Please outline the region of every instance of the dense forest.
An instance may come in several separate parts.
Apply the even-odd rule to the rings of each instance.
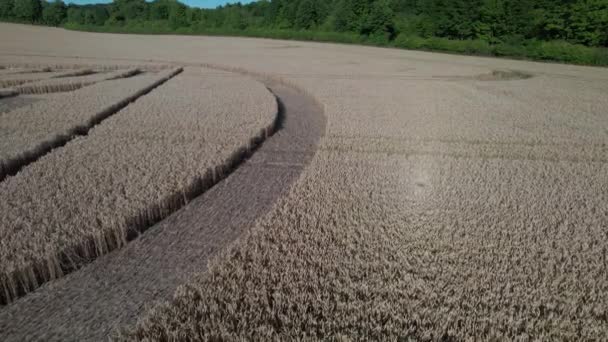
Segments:
[[[60,1],[48,2],[41,0],[0,0],[0,18],[6,21],[26,22],[108,32],[213,34],[243,35],[358,43],[418,49],[439,50],[465,53],[546,59],[591,64],[607,64],[608,58],[608,0],[294,0],[263,0],[244,5],[239,3],[223,6],[216,9],[203,9],[189,7],[175,0],[118,0],[106,5],[67,5]]]

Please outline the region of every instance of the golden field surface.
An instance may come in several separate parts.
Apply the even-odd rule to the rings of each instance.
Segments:
[[[1,183],[2,236],[0,272],[1,286],[8,298],[16,297],[21,286],[27,292],[37,287],[39,282],[61,277],[63,259],[68,258],[69,268],[77,268],[81,258],[89,259],[125,244],[129,230],[142,225],[175,205],[175,199],[199,186],[208,172],[216,173],[216,168],[227,163],[239,150],[248,146],[252,138],[262,135],[273,122],[277,111],[275,98],[261,85],[254,81],[188,69],[151,94],[140,99],[93,128],[88,135],[71,140],[66,146],[53,151]],[[138,89],[174,76],[178,71],[168,70],[157,75],[137,77],[116,83],[99,83],[97,87],[85,87],[68,99],[55,97],[53,103],[44,102],[4,114],[3,121],[20,123],[7,128],[7,132],[18,132],[32,141],[38,140],[26,136],[44,126],[37,120],[42,117],[48,121],[47,127],[63,120],[81,123],[90,117],[79,118],[77,113],[87,113],[87,105],[96,104],[100,109],[109,106]],[[10,151],[11,143],[20,148],[18,137],[9,137],[3,148]],[[75,111],[55,110],[54,103],[66,104]],[[55,127],[50,132],[64,132],[69,126],[63,122],[64,127]],[[99,93],[115,96],[99,97],[101,104],[91,100]],[[235,94],[239,101],[221,94]],[[47,111],[34,111],[39,106],[45,107]],[[83,240],[92,245],[83,247]],[[86,107],[73,109],[81,103]]]
[[[139,73],[139,71],[136,67],[131,69],[125,69],[112,72],[102,73],[96,73],[91,75],[81,76],[64,77],[47,79],[35,82],[30,82],[11,88],[21,94],[42,94],[47,93],[72,91],[98,82],[129,77]]]
[[[123,341],[242,340],[446,340],[450,341],[495,340],[603,340],[608,339],[608,69],[428,53],[356,46],[241,38],[94,34],[0,23],[0,66],[26,68],[135,68],[184,67],[184,71],[93,128],[90,133],[52,151],[1,182],[0,265],[15,263],[11,258],[34,255],[29,249],[52,234],[30,224],[15,229],[14,224],[31,216],[42,222],[55,219],[70,238],[89,222],[104,230],[97,217],[111,217],[141,201],[135,195],[117,203],[115,193],[147,191],[148,181],[129,173],[134,154],[151,158],[134,169],[166,175],[150,182],[170,193],[180,182],[167,180],[168,175],[185,180],[202,168],[191,160],[205,160],[216,145],[198,137],[229,143],[232,150],[272,123],[274,98],[250,75],[276,79],[315,99],[327,121],[314,155],[281,197],[258,219],[243,225],[238,239],[220,247],[210,263],[200,261],[197,272],[169,297],[154,296],[127,319],[107,323],[114,339]],[[59,340],[49,323],[31,324],[24,313],[39,297],[38,290],[0,309],[0,340]],[[109,206],[102,208],[74,202],[91,216],[80,216],[53,209],[47,213],[29,207],[38,202],[50,203],[35,192],[51,193],[53,184],[73,180],[97,190],[92,197]],[[194,106],[212,111],[213,128],[187,114]],[[84,176],[105,172],[110,160],[122,163],[94,184]],[[298,154],[298,148],[273,146],[271,153]],[[120,144],[124,130],[132,132],[133,145]],[[197,154],[166,166],[162,163],[193,151]],[[185,121],[173,120],[173,112],[183,113]],[[53,293],[53,281],[39,291]],[[10,111],[0,114],[0,120],[10,120]],[[54,244],[40,250],[55,253]],[[96,305],[104,306],[104,298],[96,298]],[[201,73],[200,79],[192,80],[192,73]],[[75,91],[103,85],[104,81]],[[209,165],[222,164],[211,157]],[[13,133],[0,130],[1,138]],[[52,332],[43,336],[36,328]]]

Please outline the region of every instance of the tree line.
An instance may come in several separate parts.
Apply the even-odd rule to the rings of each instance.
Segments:
[[[495,46],[531,46],[540,42],[558,41],[589,47],[608,47],[608,0],[264,0],[246,4],[231,4],[212,9],[204,9],[189,7],[175,0],[114,0],[112,4],[86,5],[65,5],[61,0],[50,2],[43,0],[0,0],[0,19],[54,25],[69,24],[73,26],[106,28],[104,30],[127,31],[134,30],[153,33],[170,32],[194,33],[217,32],[262,32],[261,35],[274,36],[281,32],[292,32],[285,37],[308,37],[307,32],[321,32],[329,35],[328,41],[348,36],[380,45],[394,45],[413,48],[423,48],[443,45],[447,50],[460,48],[466,44],[449,42],[443,40],[466,42],[469,50],[489,49]]]

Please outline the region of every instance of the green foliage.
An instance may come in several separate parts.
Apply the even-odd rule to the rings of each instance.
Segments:
[[[67,20],[69,23],[73,23],[83,25],[86,23],[85,20],[85,10],[82,9],[75,6],[69,6],[67,12]]]
[[[89,10],[90,13],[92,13],[93,22],[87,22],[90,24],[98,25],[102,25],[110,18],[110,14],[108,9],[106,7],[100,6],[96,6]]]
[[[67,16],[66,23],[74,23],[80,25],[104,25],[110,18],[110,13],[108,7],[103,5],[93,5],[81,6],[69,5],[67,11]],[[115,24],[118,22],[114,22]]]
[[[248,25],[242,10],[241,6],[229,6],[226,10],[225,15],[223,19],[223,25],[219,23],[218,27],[225,27],[231,29],[242,30],[246,29]]]
[[[147,19],[147,14],[148,6],[145,0],[114,0],[114,1],[111,7],[111,13],[113,18],[118,21],[133,20],[138,20]]]
[[[42,18],[42,4],[40,0],[17,0],[14,2],[13,13],[16,19],[28,22],[40,22]]]
[[[158,0],[151,3],[150,5],[149,20],[168,20],[169,18],[170,8],[173,2],[169,0]]]
[[[66,12],[64,5],[33,0],[0,0],[0,19],[13,21],[42,22],[51,25],[65,23],[67,27],[109,32],[206,34],[221,34],[365,44],[413,49],[424,49],[460,53],[535,59],[588,64],[606,64],[608,47],[608,0],[333,0],[262,0],[246,4],[236,3],[212,9],[189,8],[176,0],[115,0],[110,5],[69,5]]]
[[[396,32],[394,21],[394,14],[388,0],[380,0],[373,3],[371,6],[369,14],[363,23],[360,33],[366,35],[377,37],[376,39],[382,39],[388,41],[394,39]]]
[[[410,35],[403,33],[404,34],[399,34],[397,38],[395,39],[394,44],[397,47],[407,49],[414,49],[414,50],[426,48],[426,39],[415,35]]]
[[[502,43],[490,45],[486,40],[451,40],[443,38],[434,37],[430,38],[424,38],[416,36],[400,35],[394,40],[394,46],[407,49],[418,49],[434,51],[442,51],[455,53],[492,56],[499,56],[564,62],[569,63],[595,65],[608,65],[608,49],[604,48],[594,48],[573,44],[563,41],[549,41],[529,40],[518,43]]]
[[[359,27],[358,25],[359,19],[354,9],[353,0],[340,0],[337,5],[335,11],[334,18],[335,16],[335,30],[339,32],[353,32],[358,31]]]
[[[572,41],[589,46],[608,46],[608,1],[604,0],[590,0],[586,1],[580,1],[572,5],[569,27],[567,38]]]
[[[66,20],[67,16],[67,6],[61,0],[57,0],[44,6],[42,13],[42,18],[44,23],[48,25],[57,26],[61,24]]]
[[[15,16],[13,11],[14,7],[14,0],[0,0],[0,18],[9,19],[14,18]]]
[[[310,29],[316,26],[319,22],[321,15],[320,11],[319,4],[316,0],[303,0],[299,5],[297,11],[295,22],[295,27],[301,29]]]
[[[176,29],[181,27],[185,27],[189,25],[187,18],[187,6],[179,2],[175,1],[171,1],[168,8],[169,10],[168,17],[170,24],[171,28]]]

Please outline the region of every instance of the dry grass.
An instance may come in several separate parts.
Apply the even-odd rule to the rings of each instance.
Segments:
[[[88,75],[94,72],[90,69],[80,69],[76,70],[69,70],[44,72],[40,72],[26,73],[16,74],[0,75],[0,88],[14,87],[23,84],[30,82],[64,77],[70,77]]]
[[[122,108],[138,97],[144,94],[173,75],[175,71],[171,71],[149,76],[144,76],[118,81],[108,81],[74,92],[51,98],[46,101],[35,103],[30,106],[21,107],[4,114],[0,127],[3,133],[0,137],[0,181],[8,175],[14,174],[25,165],[34,161],[52,149],[64,144],[75,136],[84,134],[93,126]],[[125,75],[133,71],[116,73],[113,76]]]
[[[141,72],[138,68],[131,68],[129,69],[123,69],[105,73],[100,73],[84,76],[66,77],[56,78],[27,83],[12,88],[20,94],[38,94],[73,91],[99,82],[116,79],[130,77]]]
[[[86,137],[76,138],[62,148],[50,153],[0,184],[2,217],[0,233],[3,238],[0,244],[0,285],[4,302],[32,290],[45,281],[56,278],[109,251],[123,245],[142,230],[166,216],[194,195],[220,177],[223,172],[273,126],[277,111],[276,101],[264,86],[254,81],[228,73],[202,72],[198,69],[189,69],[97,126]],[[123,80],[115,86],[120,90]]]

